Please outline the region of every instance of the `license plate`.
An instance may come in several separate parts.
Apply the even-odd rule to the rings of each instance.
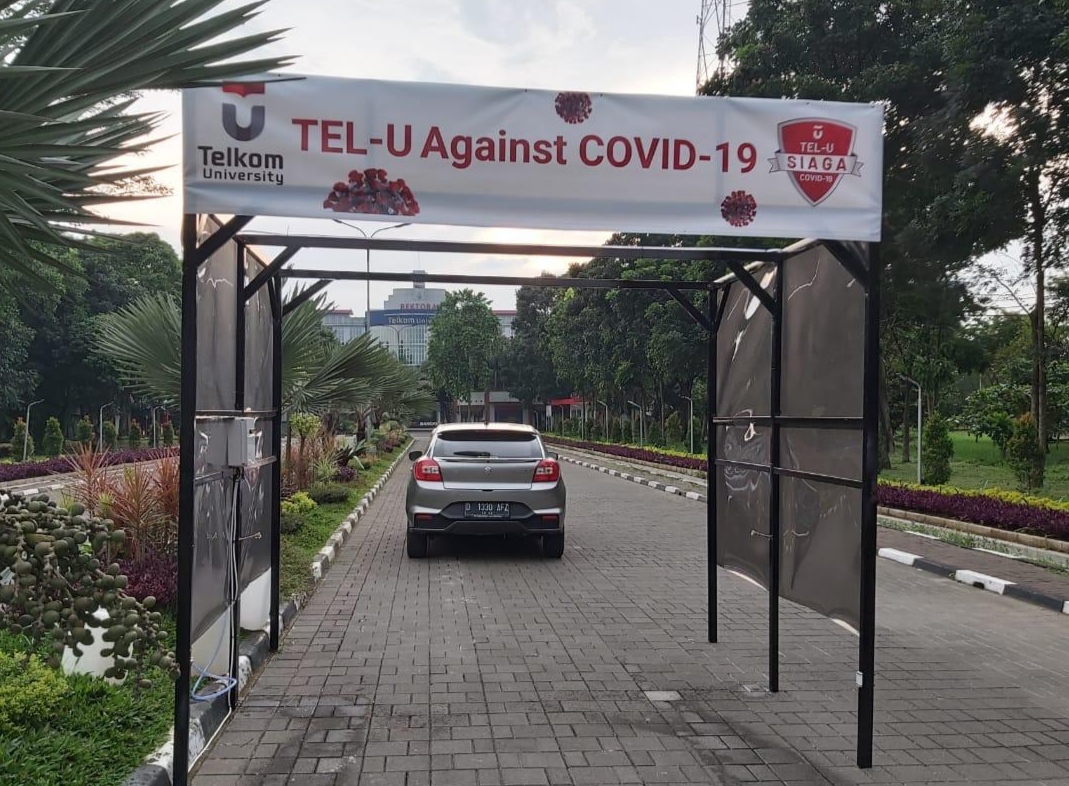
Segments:
[[[465,518],[476,519],[508,519],[510,516],[510,503],[496,502],[467,502],[464,507],[464,512]]]

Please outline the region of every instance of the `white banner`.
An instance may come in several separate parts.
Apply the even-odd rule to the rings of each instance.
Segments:
[[[600,94],[310,77],[285,81],[243,82],[183,91],[185,212],[360,219],[461,225],[876,241],[881,237],[883,115],[881,106],[827,102]]]

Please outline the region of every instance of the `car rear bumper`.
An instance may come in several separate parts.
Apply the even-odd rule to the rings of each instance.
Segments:
[[[414,524],[410,523],[410,531],[427,534],[474,536],[513,536],[553,534],[563,532],[563,523],[559,518],[551,523],[543,521],[541,516],[533,516],[527,519],[493,520],[476,520],[450,519],[440,515],[431,517],[430,521]]]
[[[468,535],[536,535],[559,533],[564,529],[566,492],[562,483],[511,491],[486,491],[446,489],[413,483],[409,487],[406,503],[407,522],[410,531],[431,534]],[[472,519],[464,517],[464,502],[509,502],[511,507],[511,516],[507,519]]]

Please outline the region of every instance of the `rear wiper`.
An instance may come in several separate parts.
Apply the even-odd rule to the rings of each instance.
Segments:
[[[488,458],[492,456],[491,452],[479,451],[472,451],[455,451],[453,455],[463,457],[471,457]]]

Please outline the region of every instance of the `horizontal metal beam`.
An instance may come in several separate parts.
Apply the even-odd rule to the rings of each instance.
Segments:
[[[249,245],[331,249],[340,249],[495,255],[548,256],[586,258],[650,259],[696,261],[700,260],[749,262],[756,261],[777,261],[787,257],[784,251],[776,249],[733,249],[709,247],[691,247],[518,244],[444,241],[303,235],[262,234],[251,233],[238,235],[238,241]]]
[[[279,272],[283,278],[294,279],[346,280],[396,282],[419,282],[441,284],[456,284],[577,288],[616,289],[708,290],[710,283],[697,281],[664,281],[644,279],[610,279],[588,278],[491,276],[448,274],[383,273],[354,270],[333,270],[285,268]]]

